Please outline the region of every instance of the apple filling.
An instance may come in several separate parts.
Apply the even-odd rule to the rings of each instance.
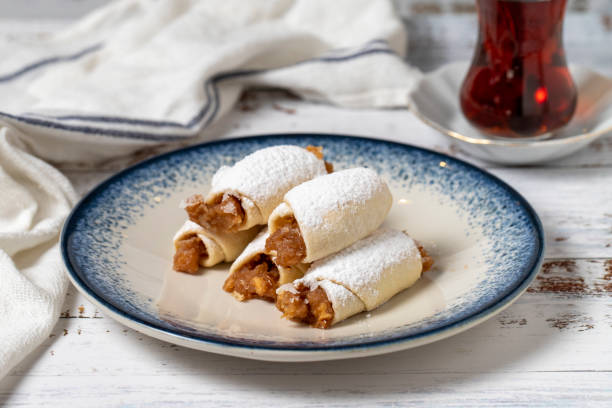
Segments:
[[[268,256],[263,254],[259,254],[227,278],[224,284],[223,289],[228,292],[235,294],[238,299],[242,301],[255,298],[258,298],[270,301],[276,301],[276,289],[278,288],[280,275],[278,269]]]
[[[295,291],[282,291],[278,296],[276,303],[278,309],[283,313],[283,317],[293,321],[305,323],[313,327],[324,329],[331,326],[334,316],[334,310],[324,290],[320,286],[312,290],[303,285],[299,285]]]
[[[206,258],[208,255],[206,248],[202,241],[196,236],[190,236],[177,241],[173,262],[173,269],[177,271],[192,274],[194,274],[198,272],[201,259]]]
[[[289,267],[300,263],[306,256],[306,247],[297,223],[294,217],[285,217],[279,220],[279,227],[270,235],[266,241],[265,248],[266,252],[275,254],[275,262],[279,265],[285,267]]]
[[[213,203],[206,203],[203,196],[198,193],[186,199],[184,206],[190,220],[212,231],[223,231],[232,232],[237,231],[244,222],[245,218],[245,213],[239,199],[232,195],[226,194],[219,196]]]

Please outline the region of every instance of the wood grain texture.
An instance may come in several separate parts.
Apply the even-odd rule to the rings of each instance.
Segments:
[[[606,372],[543,373],[501,374],[481,373],[467,376],[460,373],[448,373],[431,376],[418,374],[398,375],[394,373],[359,375],[331,375],[321,371],[314,374],[270,375],[255,373],[223,374],[208,371],[201,375],[179,375],[170,377],[130,375],[123,373],[118,377],[87,375],[48,377],[38,390],[21,390],[21,382],[13,378],[16,390],[6,403],[33,407],[41,402],[51,400],[59,406],[79,406],[98,407],[102,406],[159,407],[177,406],[184,407],[224,407],[233,406],[266,407],[277,404],[286,407],[348,407],[407,407],[416,406],[463,407],[521,407],[550,407],[553,403],[560,407],[605,407],[609,402],[610,396],[606,389],[612,379],[612,373]],[[352,388],[343,387],[350,381]],[[220,364],[213,364],[211,369],[217,368]],[[517,391],[510,394],[509,389]]]
[[[553,401],[562,406],[604,406],[612,397],[612,390],[605,385],[612,378],[612,361],[604,357],[612,354],[612,321],[611,294],[569,291],[561,293],[547,289],[537,280],[525,295],[500,315],[469,331],[430,345],[389,355],[344,361],[307,363],[265,363],[209,354],[175,346],[147,337],[106,318],[73,289],[69,292],[62,316],[51,337],[27,360],[18,366],[0,386],[0,401],[35,406],[45,396],[60,405],[68,403],[103,405],[208,404],[232,405],[248,399],[250,407],[278,403],[289,406],[299,406],[308,401],[312,406],[383,405],[393,402],[401,406],[422,402],[444,406],[462,406],[523,404],[531,406],[543,406]],[[573,269],[558,266],[568,260],[555,260],[545,263],[551,274],[567,280],[583,276],[589,287],[605,280],[609,265],[599,260],[577,260]]]
[[[562,168],[551,169],[545,168],[490,169],[492,173],[498,176],[515,188],[530,202],[540,217],[544,226],[546,237],[546,257],[572,257],[583,258],[612,257],[612,217],[610,217],[610,203],[612,199],[612,168],[589,169],[577,168],[570,171]]]

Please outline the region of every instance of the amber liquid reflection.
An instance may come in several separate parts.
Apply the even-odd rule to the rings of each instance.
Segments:
[[[562,39],[563,16],[567,0],[522,1],[502,0],[477,0],[479,19],[479,38],[472,64],[464,81],[460,94],[460,103],[464,114],[471,123],[485,131],[501,137],[531,137],[544,135],[568,123],[575,110],[577,98],[576,89],[568,69]]]

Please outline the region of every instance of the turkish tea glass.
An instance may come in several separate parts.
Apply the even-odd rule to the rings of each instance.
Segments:
[[[567,124],[575,111],[578,94],[567,66],[563,40],[563,19],[567,0],[477,0],[479,25],[478,40],[471,66],[464,80],[460,93],[460,102],[463,113],[473,125],[485,132],[501,138],[544,138],[550,136],[551,132]]]

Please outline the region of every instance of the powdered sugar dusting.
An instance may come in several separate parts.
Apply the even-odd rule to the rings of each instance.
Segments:
[[[325,168],[324,161],[319,159],[313,154],[301,147],[289,145],[280,145],[262,149],[248,155],[231,167],[222,166],[214,175],[212,181],[212,187],[208,197],[212,197],[224,193],[231,193],[247,197],[258,207],[265,223],[273,210],[282,200],[283,195],[292,188],[297,185],[313,178],[327,173]]]
[[[367,310],[371,310],[390,298],[390,297],[414,283],[421,273],[421,257],[414,241],[403,232],[387,228],[380,228],[372,234],[341,251],[312,264],[304,279],[327,280],[341,284],[359,297],[366,306]]]
[[[353,315],[361,312],[365,310],[365,305],[356,295],[341,285],[327,280],[317,281],[319,285],[325,292],[334,310],[334,315],[333,324],[337,323]]]
[[[365,306],[361,300],[353,293],[341,285],[327,280],[318,280],[307,276],[291,283],[280,286],[277,290],[277,294],[284,292],[288,292],[294,294],[299,294],[298,287],[304,284],[311,292],[320,287],[325,291],[334,311],[334,318],[332,324],[337,323],[353,315],[365,310]]]
[[[295,283],[288,283],[280,286],[276,291],[277,294],[280,294],[284,292],[288,292],[294,294],[299,294],[299,291],[297,290],[295,284],[300,280],[297,280],[293,282]]]
[[[392,196],[386,183],[375,171],[365,168],[355,168],[337,172],[310,180],[294,188],[286,194],[284,200],[291,208],[298,223],[307,248],[306,262],[311,262],[338,251],[369,234],[382,224],[392,204]]]
[[[193,235],[205,232],[204,228],[197,224],[187,219],[173,237],[173,241],[175,242],[189,235]]]
[[[387,228],[380,228],[372,234],[341,251],[314,263],[304,277],[281,287],[277,292],[287,291],[297,293],[296,286],[305,285],[311,290],[322,287],[334,309],[334,324],[364,310],[372,310],[400,291],[412,285],[421,275],[421,257],[415,242],[403,232]]]
[[[263,253],[265,248],[265,241],[268,235],[267,232],[267,228],[264,228],[246,247],[239,256],[235,260],[230,267],[229,273],[232,274],[234,273],[259,253]]]

